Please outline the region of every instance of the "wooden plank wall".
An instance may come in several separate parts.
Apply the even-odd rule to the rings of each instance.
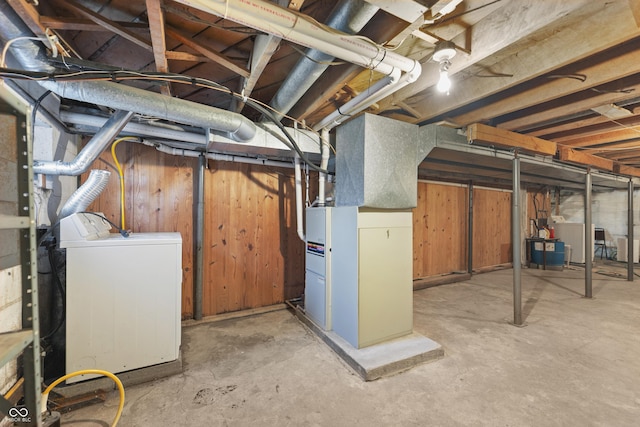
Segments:
[[[304,289],[304,245],[296,233],[293,170],[211,161],[205,176],[205,225],[204,246],[205,274],[203,290],[203,315],[207,316],[232,311],[276,304],[301,295]],[[193,293],[195,258],[194,235],[197,188],[198,161],[194,158],[167,155],[145,146],[129,142],[121,142],[117,147],[117,154],[125,175],[126,228],[136,232],[177,231],[181,233],[183,251],[182,318],[193,318]],[[120,224],[119,180],[110,152],[105,152],[91,168],[111,170],[112,174],[108,187],[87,210],[103,212],[113,223]]]
[[[203,314],[208,315],[264,306],[283,302],[287,299],[301,296],[304,289],[304,244],[297,236],[295,217],[295,198],[293,169],[266,168],[249,165],[211,162],[205,181],[206,194],[205,199],[205,273]]]
[[[296,232],[293,170],[222,162],[210,162],[205,177],[205,208],[203,316],[276,304],[302,295],[304,288],[304,246]],[[197,159],[162,154],[152,148],[124,141],[116,149],[125,173],[126,227],[136,232],[176,231],[181,233],[183,240],[183,259],[182,314],[185,319],[193,316],[195,198],[196,194]],[[414,211],[414,278],[431,276],[467,269],[468,189],[464,186],[420,182],[418,186],[418,206]],[[510,227],[510,193],[476,188],[474,194],[474,269],[511,262]],[[119,223],[119,182],[110,153],[106,151],[92,167],[110,170],[113,175],[106,190],[88,209],[102,212],[115,223]],[[315,197],[317,186],[313,178],[311,200]]]
[[[126,141],[118,144],[116,151],[125,176],[125,227],[134,232],[180,232],[182,237],[182,267],[183,271],[182,292],[182,308],[183,318],[191,318],[193,313],[194,243],[193,237],[194,217],[193,201],[195,192],[193,175],[197,172],[197,159],[186,157],[165,155],[150,147]],[[112,173],[108,186],[87,210],[101,212],[114,223],[120,225],[120,199],[119,180],[110,151],[108,150],[92,165],[92,169],[106,169]]]
[[[474,188],[474,195],[473,243],[473,268],[475,269],[507,263],[512,261],[511,229],[511,192]]]
[[[413,211],[413,278],[419,278],[453,272],[467,269],[468,196],[468,188],[463,186],[454,186],[429,182],[418,182],[418,191],[417,206]]]

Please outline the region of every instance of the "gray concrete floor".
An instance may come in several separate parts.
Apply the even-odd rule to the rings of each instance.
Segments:
[[[126,389],[126,405],[119,426],[572,426],[638,426],[640,420],[640,278],[633,283],[614,276],[616,271],[626,276],[624,264],[596,266],[593,277],[593,299],[584,299],[584,270],[551,271],[523,269],[523,308],[527,327],[512,327],[512,269],[475,275],[469,281],[421,290],[414,293],[414,330],[440,343],[446,349],[444,358],[391,377],[365,383],[287,310],[183,328],[183,357],[185,369],[182,374]],[[108,426],[114,417],[119,399],[115,391],[104,404],[90,406],[63,415],[63,426]]]

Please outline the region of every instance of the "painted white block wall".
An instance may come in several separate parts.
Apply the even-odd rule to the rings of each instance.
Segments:
[[[77,187],[78,179],[74,176],[51,176],[35,175],[34,180],[35,217],[37,226],[50,225],[58,219],[57,215],[61,208]],[[78,136],[63,133],[54,127],[43,122],[34,128],[34,160],[50,160],[71,161],[76,157],[78,150]]]
[[[626,238],[628,230],[627,225],[627,209],[628,205],[627,196],[627,190],[617,190],[609,192],[596,192],[592,193],[592,219],[595,227],[600,227],[605,229],[608,247],[617,247],[618,238]],[[568,195],[562,195],[560,202],[560,215],[564,217],[567,222],[571,222],[584,223],[584,195],[580,193]],[[634,195],[634,239],[640,239],[640,190],[635,190]],[[555,207],[551,210],[555,213]]]
[[[21,267],[18,265],[0,271],[0,333],[15,331],[22,329],[21,320],[22,316],[21,307],[22,296],[21,285]],[[17,361],[14,360],[0,368],[0,394],[6,393],[17,380]]]

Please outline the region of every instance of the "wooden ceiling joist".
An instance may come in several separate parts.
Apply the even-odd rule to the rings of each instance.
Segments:
[[[111,31],[106,28],[86,18],[72,17],[39,16],[40,23],[43,27],[56,30],[73,31],[90,31],[94,32],[105,31]],[[148,27],[145,23],[137,22],[112,21],[124,28],[132,30],[141,30],[148,31]]]
[[[590,136],[572,137],[567,137],[554,139],[556,142],[571,146],[580,147],[586,147],[614,142],[636,139],[640,138],[640,126],[635,127],[621,128],[617,130],[605,132]]]
[[[577,10],[589,7],[588,1],[582,0],[568,2],[552,1],[542,3],[528,0],[519,2],[509,2],[492,14],[478,22],[465,33],[452,41],[456,42],[470,37],[468,44],[471,50],[471,55],[457,55],[452,62],[450,72],[454,74],[479,62],[505,48],[511,43],[531,36],[532,32],[539,31]],[[558,34],[535,42],[538,50],[542,43],[554,44],[548,48],[549,56],[543,61],[544,55],[527,55],[520,52],[505,59],[505,67],[499,71],[515,76],[508,79],[502,78],[489,79],[483,78],[469,79],[469,84],[452,91],[448,97],[439,97],[438,102],[421,102],[415,95],[435,86],[439,78],[438,64],[432,61],[423,65],[422,74],[416,82],[400,90],[383,102],[384,107],[389,108],[395,100],[416,99],[411,104],[417,109],[421,110],[421,121],[438,116],[444,112],[461,107],[484,96],[503,90],[507,85],[512,86],[531,77],[535,73],[540,74],[548,71],[559,55],[566,55],[566,43],[562,42],[562,30]],[[515,26],[510,23],[513,16],[517,16],[528,25]],[[460,85],[462,81],[453,76],[452,80]],[[425,91],[424,96],[434,95]],[[590,31],[593,31],[592,23],[589,23]],[[502,34],[497,39],[494,34]],[[567,31],[574,31],[572,26]]]
[[[167,35],[186,46],[200,53],[221,66],[241,76],[246,77],[250,76],[249,70],[238,65],[224,55],[204,46],[190,37],[184,34],[178,30],[167,25],[165,29]]]
[[[518,110],[554,100],[578,91],[582,91],[588,88],[599,86],[620,78],[640,73],[640,49],[634,50],[628,45],[618,46],[619,54],[614,56],[612,52],[606,52],[615,57],[578,69],[571,70],[567,75],[583,75],[587,77],[585,81],[572,78],[548,78],[544,83],[501,99],[495,102],[487,104],[468,113],[456,116],[450,117],[452,121],[462,126],[484,120],[488,117],[501,116]],[[460,88],[463,92],[466,88]]]
[[[147,13],[155,63],[157,72],[169,72],[168,62],[166,56],[166,40],[164,28],[165,28],[165,18],[161,6],[161,0],[146,0]],[[171,96],[171,88],[170,83],[166,82],[161,87],[161,92],[167,96]]]
[[[470,143],[479,142],[504,148],[509,148],[518,149],[527,152],[544,155],[555,155],[557,150],[557,144],[554,142],[543,140],[539,138],[529,136],[477,123],[467,127],[467,138]]]
[[[568,103],[560,103],[557,107],[527,115],[508,121],[499,124],[500,127],[511,130],[523,130],[537,126],[546,122],[584,112],[606,104],[613,104],[626,100],[631,96],[630,93],[638,93],[640,86],[637,82],[637,78],[631,77],[619,80],[618,83],[622,90],[601,93],[593,92],[594,96],[588,97],[579,101]]]
[[[607,171],[613,171],[614,167],[614,161],[605,158],[575,150],[569,147],[559,147],[558,151],[560,160],[578,164],[588,166]]]
[[[624,175],[636,177],[640,177],[640,169],[635,167],[625,165],[617,163],[614,163],[614,172],[621,175]]]
[[[95,12],[79,4],[74,0],[67,0],[61,3],[70,10],[82,15],[112,32],[149,51],[153,51],[153,47],[149,41],[143,37],[133,32],[113,21],[107,19]]]
[[[7,2],[21,18],[34,34],[38,36],[46,36],[46,30],[49,26],[43,25],[40,21],[40,16],[34,5],[24,0],[7,0]],[[56,42],[56,46],[59,52],[65,52],[64,48],[60,42]]]

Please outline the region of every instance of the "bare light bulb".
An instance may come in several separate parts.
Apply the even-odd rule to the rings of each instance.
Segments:
[[[439,92],[446,93],[448,96],[451,86],[451,81],[449,78],[448,71],[445,69],[440,71],[440,77],[436,87]]]
[[[450,66],[450,61],[446,58],[440,62],[440,77],[436,87],[439,92],[446,93],[448,96],[451,86],[451,81],[449,77],[448,70]]]

